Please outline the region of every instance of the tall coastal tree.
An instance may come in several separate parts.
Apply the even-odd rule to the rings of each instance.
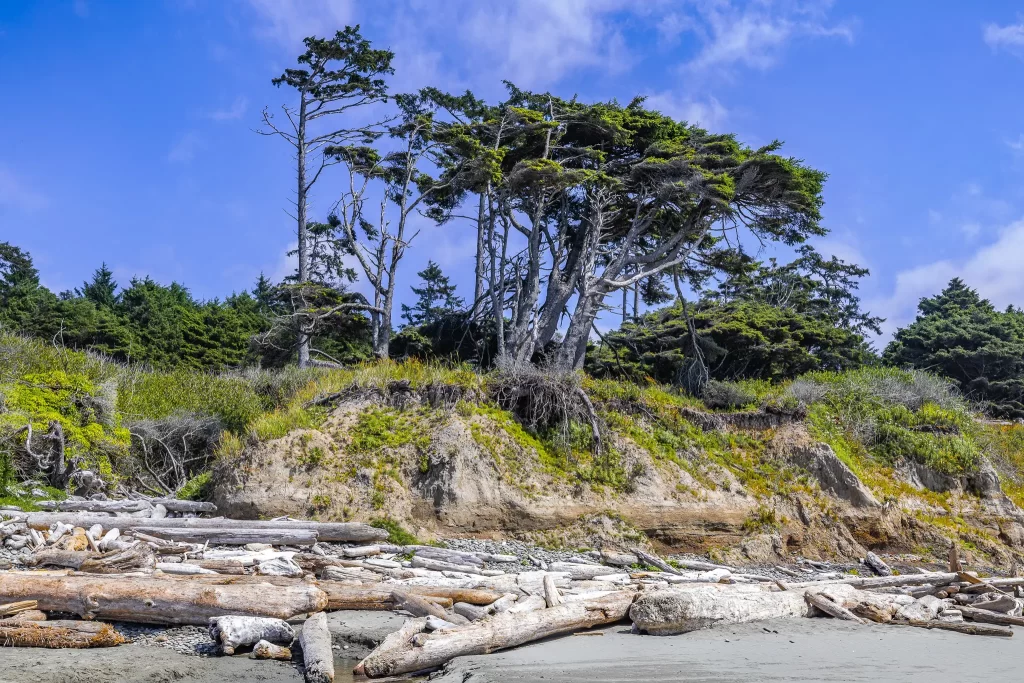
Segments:
[[[299,366],[304,367],[310,364],[310,341],[317,316],[311,309],[310,301],[318,296],[308,290],[314,287],[309,273],[311,243],[309,211],[310,192],[325,169],[339,161],[338,156],[325,153],[328,147],[352,144],[359,141],[369,144],[381,134],[379,127],[362,121],[356,111],[387,99],[387,91],[384,77],[392,73],[393,52],[375,49],[362,37],[358,26],[348,26],[331,38],[308,37],[304,41],[307,50],[298,57],[299,68],[286,69],[282,75],[272,81],[276,86],[287,85],[296,91],[298,103],[281,106],[286,123],[279,123],[268,109],[263,110],[264,135],[281,137],[295,150],[296,172],[295,214],[297,241],[297,281],[292,285],[294,294],[293,314],[297,321],[297,341]]]
[[[437,322],[446,316],[459,312],[464,306],[464,300],[457,296],[455,286],[436,263],[429,261],[427,267],[417,274],[421,281],[421,286],[410,288],[417,297],[415,305],[402,305],[402,318],[410,325],[429,325]]]

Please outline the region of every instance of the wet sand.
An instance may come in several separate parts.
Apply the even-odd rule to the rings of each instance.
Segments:
[[[456,659],[432,679],[437,683],[533,683],[540,681],[575,683],[636,683],[690,681],[704,683],[848,681],[946,683],[1011,681],[1024,679],[1024,632],[1019,628],[1013,638],[976,637],[942,631],[878,625],[859,626],[828,619],[801,619],[767,622],[666,637],[632,635],[626,623],[593,631],[602,635],[579,635],[557,638],[510,651]],[[152,646],[129,645],[101,650],[51,650],[20,648],[0,648],[0,683],[244,683],[299,683],[303,678],[296,664],[250,660],[247,656],[199,658]],[[332,616],[341,621],[334,642],[349,644],[362,633],[379,632],[402,618],[388,613],[336,613]],[[337,683],[353,681],[348,669],[362,653],[354,643],[346,650],[338,650]]]

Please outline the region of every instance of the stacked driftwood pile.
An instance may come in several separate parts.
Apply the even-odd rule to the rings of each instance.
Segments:
[[[491,652],[555,635],[629,619],[638,633],[667,634],[761,619],[826,615],[846,620],[939,628],[984,635],[1012,635],[1007,625],[1022,625],[1021,578],[983,579],[963,569],[952,555],[949,571],[897,576],[873,553],[864,565],[880,576],[867,578],[827,572],[809,575],[781,567],[775,578],[706,562],[669,562],[641,550],[595,552],[571,562],[544,562],[531,558],[535,567],[523,566],[518,556],[387,544],[385,531],[361,524],[293,520],[247,521],[193,516],[214,511],[210,505],[167,500],[55,502],[53,512],[11,513],[0,524],[0,537],[7,548],[20,548],[25,565],[0,573],[0,642],[17,646],[56,647],[116,646],[126,640],[110,622],[206,626],[224,655],[243,649],[256,658],[291,659],[295,619],[308,615],[298,639],[308,681],[333,680],[333,657],[325,610],[402,610],[412,617],[359,664],[358,671],[373,678],[437,668],[456,656]],[[48,620],[53,613],[78,616],[80,620]],[[815,579],[795,583],[789,576]]]

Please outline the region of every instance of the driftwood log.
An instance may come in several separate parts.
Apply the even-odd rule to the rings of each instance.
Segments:
[[[0,619],[5,619],[26,611],[37,610],[39,604],[34,600],[25,600],[17,602],[5,604],[0,604]]]
[[[874,553],[869,551],[865,558],[865,563],[876,575],[888,577],[893,575],[891,569],[879,556]]]
[[[811,605],[832,617],[862,624],[866,621],[847,609],[842,605],[821,594],[814,591],[808,590],[804,595],[806,601]]]
[[[123,532],[129,529],[144,527],[167,529],[203,529],[218,528],[271,530],[292,529],[310,530],[315,532],[321,542],[369,542],[387,539],[387,532],[366,524],[285,520],[275,521],[196,518],[167,518],[158,520],[143,518],[122,517],[114,518],[98,515],[53,512],[55,513],[29,513],[25,517],[28,527],[39,530],[46,530],[57,521],[77,527],[87,528],[99,523],[104,529],[116,527]]]
[[[132,513],[153,509],[153,504],[146,500],[106,500],[102,501],[88,500],[65,500],[61,501],[42,501],[37,504],[39,508],[49,511],[78,512],[93,512],[116,513],[121,512]]]
[[[963,617],[970,619],[977,622],[994,624],[1020,626],[1024,626],[1024,617],[1001,614],[983,609],[980,609],[965,605],[958,607]]]
[[[318,541],[317,531],[306,529],[219,528],[187,528],[135,527],[133,531],[170,541],[182,543],[209,543],[219,545],[245,545],[251,543],[265,543],[273,545],[310,546]]]
[[[236,649],[243,646],[254,645],[262,640],[278,644],[290,645],[295,636],[294,630],[285,620],[273,618],[229,615],[210,619],[208,629],[210,637],[218,644],[222,653],[228,655],[234,654]]]
[[[331,635],[328,629],[326,614],[320,611],[306,620],[302,627],[299,640],[303,655],[306,683],[332,683],[334,679],[334,660]]]
[[[645,564],[656,567],[661,570],[670,573],[679,575],[682,573],[674,567],[673,567],[660,558],[645,552],[639,549],[634,549],[633,553]]]
[[[0,620],[0,643],[4,646],[50,648],[54,649],[75,648],[111,647],[125,643],[127,639],[115,630],[110,624],[87,621],[71,621],[63,620],[39,622],[28,622],[5,620]]]
[[[1013,633],[1010,629],[972,623],[961,623],[934,621],[892,621],[891,624],[910,626],[931,629],[947,630],[972,635],[979,635],[1005,637],[1012,637]]]
[[[208,585],[203,583],[121,575],[99,576],[42,576],[30,574],[0,573],[0,595],[16,600],[36,600],[40,610],[73,613],[87,619],[103,619],[157,624],[206,625],[211,617],[230,615],[263,616],[287,619],[299,614],[324,610],[327,606],[327,595],[316,586],[299,582],[289,586],[278,586],[271,590],[265,585],[253,584],[231,585]]]
[[[917,575],[905,575],[886,577],[854,577],[831,580],[786,583],[790,589],[819,587],[831,584],[835,585],[842,584],[850,585],[859,588],[878,588],[932,584],[939,585],[950,583],[958,580],[958,575],[954,573],[930,573]]]
[[[164,498],[159,498],[152,501],[154,505],[162,505],[168,512],[189,513],[213,513],[217,511],[216,505],[209,502],[193,501]]]
[[[274,644],[262,639],[254,647],[250,657],[254,659],[272,659],[286,661],[290,661],[292,657],[292,653],[290,648]]]
[[[416,634],[403,642],[385,642],[360,663],[360,669],[369,677],[391,676],[439,667],[454,657],[477,654],[485,654],[551,636],[618,621],[625,619],[635,594],[628,591],[616,591],[609,595],[592,600],[567,603],[557,607],[523,613],[504,612],[478,622],[428,634]]]

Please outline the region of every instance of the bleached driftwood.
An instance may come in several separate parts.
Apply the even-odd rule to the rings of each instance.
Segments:
[[[515,593],[506,593],[500,598],[490,604],[490,608],[497,613],[503,612],[515,605],[518,597]]]
[[[145,510],[151,510],[153,506],[148,500],[106,500],[102,501],[88,500],[64,500],[62,501],[41,501],[37,504],[41,509],[49,511],[78,512],[103,512],[107,513],[128,512],[139,512]]]
[[[264,616],[288,619],[298,614],[318,611],[327,608],[327,595],[314,585],[297,582],[293,585],[278,586],[271,590],[261,584],[211,585],[195,582],[120,575],[76,576],[43,576],[25,573],[0,573],[0,594],[12,600],[36,600],[41,610],[75,613],[84,618],[159,624],[183,624],[206,625],[211,617],[230,615]]]
[[[411,565],[415,568],[421,568],[436,571],[447,571],[460,572],[470,574],[479,574],[482,570],[480,566],[464,564],[458,564],[426,557],[421,557],[417,555],[411,559]]]
[[[211,618],[208,625],[209,636],[218,644],[222,654],[232,655],[237,648],[255,644],[261,641],[267,641],[278,644],[290,645],[295,636],[294,630],[286,621],[274,618],[229,615]]]
[[[667,635],[714,627],[720,624],[734,624],[776,618],[808,616],[810,609],[802,593],[797,591],[774,592],[758,591],[723,591],[711,584],[706,586],[693,586],[684,590],[678,589],[661,590],[640,597],[632,606],[630,617],[638,629],[653,634]]]
[[[36,610],[38,606],[37,600],[25,600],[22,601],[4,604],[0,604],[0,619],[6,619],[25,611]]]
[[[256,573],[260,575],[275,576],[294,577],[292,578],[302,577],[304,573],[301,567],[289,558],[285,557],[278,557],[272,559],[260,562],[256,566]]]
[[[262,520],[239,520],[216,518],[168,518],[157,520],[126,517],[113,518],[83,513],[30,513],[23,516],[30,528],[45,530],[57,521],[77,527],[88,527],[99,523],[105,528],[116,526],[122,531],[142,527],[168,529],[225,529],[300,530],[314,531],[321,542],[371,542],[387,539],[387,532],[366,524],[293,520],[266,521]]]
[[[893,575],[892,571],[889,567],[879,556],[874,553],[869,551],[865,558],[865,563],[876,575],[888,577]]]
[[[133,531],[175,542],[198,543],[207,543],[219,545],[244,545],[255,542],[276,545],[303,546],[313,545],[319,539],[315,530],[301,529],[213,528],[180,529],[153,527],[135,527]]]
[[[623,553],[611,551],[601,551],[600,556],[603,563],[613,566],[627,567],[639,563],[639,559],[635,554],[629,553]]]
[[[361,670],[371,677],[391,676],[439,667],[454,657],[493,652],[551,636],[618,621],[626,617],[634,596],[632,592],[618,591],[610,595],[592,601],[569,603],[553,608],[521,613],[505,612],[468,625],[427,634],[418,633],[403,642],[384,643],[360,663]]]
[[[421,597],[405,591],[397,590],[393,591],[392,598],[395,608],[404,610],[416,617],[434,616],[441,619],[449,620],[449,615],[442,609],[436,605],[425,600]]]
[[[163,505],[169,512],[186,513],[213,513],[217,511],[216,505],[209,502],[184,500],[169,498],[158,498],[151,501],[155,505]]]
[[[565,573],[573,580],[589,580],[598,576],[616,574],[620,572],[617,568],[600,565],[581,564],[564,562],[553,562],[549,564],[549,571],[554,572]]]
[[[790,589],[807,588],[832,584],[845,584],[860,588],[878,588],[904,586],[916,586],[928,584],[942,585],[959,580],[956,573],[929,573],[927,574],[891,576],[892,577],[852,577],[832,580],[786,583]]]
[[[540,595],[531,595],[520,599],[512,606],[506,610],[507,613],[518,614],[545,609],[547,605],[545,598]]]
[[[562,598],[552,576],[546,574],[543,580],[544,595],[545,603],[548,608],[560,606],[563,603]]]
[[[91,621],[78,621],[62,620],[38,622],[31,622],[0,620],[0,643],[4,646],[50,648],[54,649],[75,648],[111,647],[125,643],[127,639],[119,633],[109,624]]]
[[[957,607],[963,616],[976,622],[994,624],[1020,626],[1024,626],[1024,617],[1018,616],[1012,616],[964,605]]]
[[[318,612],[307,619],[303,624],[299,640],[303,655],[306,683],[332,683],[334,679],[334,658],[332,648],[332,640],[328,628],[326,614],[322,612]]]
[[[827,596],[812,590],[807,590],[804,594],[805,600],[811,605],[832,617],[857,623],[863,624],[865,621],[844,607],[841,603],[835,602]]]
[[[484,562],[477,554],[434,547],[417,545],[415,546],[408,546],[404,549],[413,551],[415,557],[430,559],[453,564],[466,565],[471,565],[479,567],[483,566]]]
[[[974,623],[956,623],[936,621],[893,621],[892,624],[903,625],[931,629],[947,630],[972,635],[979,635],[1005,637],[1012,637],[1013,633],[1010,629]]]

